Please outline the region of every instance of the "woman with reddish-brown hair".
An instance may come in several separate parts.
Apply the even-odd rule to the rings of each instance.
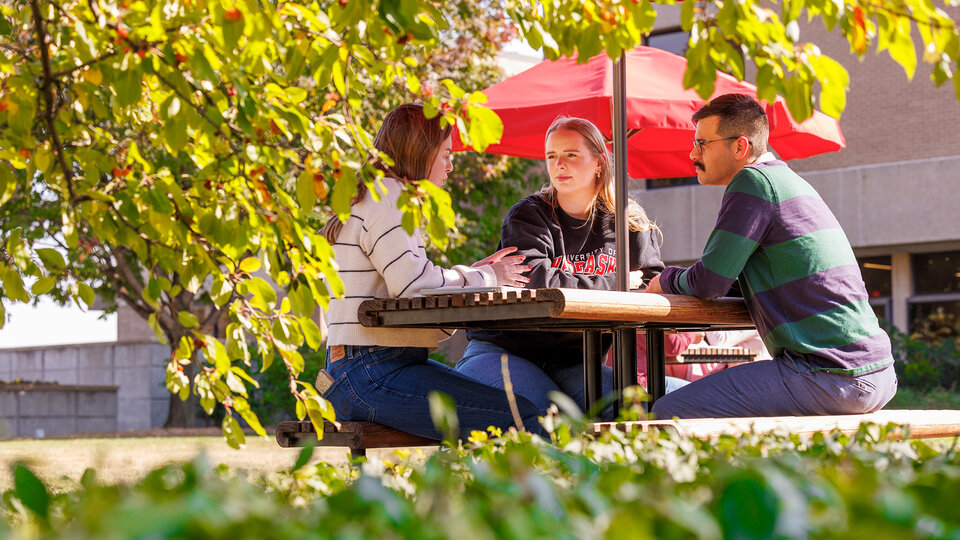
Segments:
[[[374,199],[361,182],[346,222],[332,218],[323,231],[333,247],[346,295],[332,300],[327,311],[328,331],[327,372],[333,381],[322,396],[333,404],[338,419],[376,422],[400,430],[430,438],[441,438],[431,419],[428,397],[434,391],[452,396],[458,416],[460,437],[467,437],[472,430],[486,430],[490,425],[506,429],[515,423],[504,391],[476,381],[427,357],[428,351],[447,336],[442,330],[371,328],[360,325],[356,309],[364,299],[413,296],[428,288],[502,285],[523,287],[528,279],[521,274],[529,270],[520,255],[509,255],[516,248],[504,248],[473,265],[442,268],[429,262],[418,230],[410,236],[401,225],[402,214],[396,205],[405,183],[426,179],[441,187],[452,169],[451,150],[451,128],[442,126],[439,117],[427,119],[420,104],[404,104],[387,114],[374,140],[374,148],[390,157],[394,164],[378,161],[374,165],[384,173],[382,193]],[[517,396],[517,403],[525,429],[541,434],[538,416],[543,412],[529,401]]]

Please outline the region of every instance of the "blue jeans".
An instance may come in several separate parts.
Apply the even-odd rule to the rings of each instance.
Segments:
[[[472,430],[486,430],[490,425],[505,429],[515,424],[506,395],[503,391],[478,382],[442,364],[428,359],[427,349],[410,347],[345,346],[346,357],[328,364],[327,370],[334,379],[332,386],[322,396],[333,404],[338,420],[375,422],[406,432],[434,439],[442,439],[431,418],[428,397],[431,392],[443,392],[454,400],[459,421],[459,436],[466,439]],[[542,435],[543,431],[538,419],[541,412],[533,403],[517,395],[516,401],[524,425],[528,431]],[[327,358],[332,358],[328,349]]]
[[[896,393],[897,381],[893,365],[866,375],[852,376],[813,370],[816,366],[803,357],[785,352],[774,359],[738,365],[712,374],[658,400],[653,405],[652,412],[659,418],[702,418],[857,414],[873,412],[883,407]]]
[[[457,370],[483,383],[502,389],[504,385],[501,368],[501,355],[507,353],[510,378],[515,393],[529,400],[542,410],[546,410],[552,403],[548,395],[550,391],[559,391],[570,397],[580,406],[581,410],[586,410],[584,382],[584,372],[582,364],[544,368],[526,359],[515,355],[493,343],[480,340],[470,340],[463,356],[457,364]],[[613,369],[603,364],[601,368],[602,388],[602,395],[606,396],[614,391],[613,376]],[[670,392],[687,384],[686,381],[667,376],[666,391]],[[602,419],[611,419],[613,406],[609,406],[600,413]]]

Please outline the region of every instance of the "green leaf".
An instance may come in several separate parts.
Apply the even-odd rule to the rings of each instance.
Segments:
[[[14,493],[24,506],[45,521],[49,515],[49,509],[50,497],[46,488],[42,481],[28,469],[23,465],[18,463],[14,468]]]
[[[309,317],[314,313],[316,306],[312,292],[309,287],[297,283],[290,291],[289,296],[292,308],[293,314],[299,317]]]
[[[246,281],[252,296],[250,302],[252,306],[263,311],[272,310],[276,305],[276,293],[272,286],[262,278],[257,277],[253,277]]]
[[[503,133],[503,123],[494,111],[483,106],[475,105],[467,108],[470,145],[479,152],[483,152],[488,146],[499,141]]]
[[[212,342],[213,356],[216,372],[219,375],[224,375],[228,373],[231,367],[231,361],[227,353],[224,345],[218,340],[210,336],[209,341]],[[211,347],[209,345],[206,350],[209,356]]]
[[[58,273],[62,272],[67,266],[62,254],[58,250],[50,248],[39,248],[35,250],[48,272]]]
[[[304,366],[304,360],[301,354],[294,350],[287,350],[281,349],[280,354],[288,364],[290,369],[294,376],[299,376],[299,374],[303,372]]]
[[[268,369],[272,364],[274,360],[274,349],[266,340],[258,339],[257,344],[257,351],[261,358],[262,364],[260,372],[262,373]]]
[[[254,379],[243,369],[237,366],[232,366],[230,369],[230,373],[231,373],[242,379],[246,381],[256,388],[260,388],[260,384]]]
[[[141,76],[138,69],[128,67],[122,71],[116,81],[117,103],[122,107],[129,107],[139,103],[141,96]]]
[[[682,31],[689,34],[693,27],[696,2],[681,2],[681,16],[680,18]]]
[[[823,55],[810,58],[816,72],[816,76],[820,83],[821,89],[820,96],[820,107],[823,112],[835,118],[840,118],[846,104],[846,93],[849,82],[849,75],[843,66],[829,57]]]
[[[338,218],[344,221],[349,218],[351,201],[357,192],[357,181],[355,171],[351,168],[345,166],[341,168],[341,173],[340,177],[336,179],[332,195],[330,200],[333,211],[336,212]]]
[[[430,392],[428,398],[430,414],[434,424],[438,431],[444,436],[444,440],[455,441],[459,430],[459,422],[454,401],[449,395],[439,392]]]
[[[915,47],[910,31],[910,27],[909,20],[904,17],[899,17],[894,31],[893,38],[889,46],[889,54],[896,62],[902,66],[908,79],[913,79],[917,65],[917,59]]]
[[[199,321],[197,317],[193,313],[186,311],[180,311],[177,315],[178,322],[185,328],[195,328],[199,327]]]
[[[247,390],[240,377],[238,377],[233,371],[229,371],[226,373],[225,380],[227,386],[231,391],[241,395],[247,395]]]
[[[307,413],[315,427],[319,436],[323,431],[324,420],[328,421],[332,423],[336,421],[334,408],[328,401],[315,394],[310,394],[305,401],[305,405]]]
[[[296,471],[307,465],[313,456],[315,445],[312,441],[308,441],[305,447],[300,452],[297,459],[291,469],[291,472]]]
[[[238,421],[231,415],[227,415],[224,419],[222,425],[222,431],[227,442],[232,448],[239,449],[245,447],[245,435],[242,430]]]
[[[251,274],[255,272],[261,268],[261,262],[258,258],[254,257],[246,257],[239,265],[239,270],[246,273]]]
[[[299,103],[305,100],[308,95],[307,91],[301,88],[295,86],[291,86],[286,89],[285,93],[288,100],[293,103]]]
[[[57,280],[55,277],[47,275],[40,278],[35,282],[31,289],[34,296],[37,296],[45,294],[52,290],[56,284]]]
[[[16,190],[17,184],[15,175],[9,167],[4,163],[0,162],[0,206],[1,206],[11,199]]]
[[[162,327],[158,324],[156,313],[154,312],[149,314],[148,319],[147,317],[148,326],[153,330],[158,341],[163,344],[167,344],[168,342],[165,335]]]
[[[799,76],[795,75],[785,81],[785,88],[786,92],[785,97],[788,107],[792,116],[796,121],[801,122],[811,116],[813,111],[810,98],[812,89],[810,85],[806,84]]]
[[[80,282],[78,285],[78,293],[81,299],[86,305],[88,309],[92,307],[95,301],[95,294],[93,289],[86,283]]]
[[[295,405],[295,412],[297,419],[302,421],[305,417],[307,413],[306,407],[302,401],[298,399]]]
[[[308,317],[303,317],[300,321],[303,333],[307,344],[312,350],[318,350],[322,342],[322,335],[319,327],[313,320]]]
[[[440,81],[446,88],[453,99],[459,100],[465,96],[466,92],[462,89],[451,79],[445,78]]]
[[[314,190],[314,181],[313,174],[308,171],[303,171],[298,177],[296,187],[297,200],[300,207],[304,212],[309,212],[313,210],[317,200],[316,194]]]

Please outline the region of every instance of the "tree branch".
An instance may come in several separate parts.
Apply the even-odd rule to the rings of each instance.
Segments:
[[[52,77],[59,78],[70,74],[87,66],[100,62],[117,54],[118,51],[114,49],[104,54],[99,57],[80,64],[72,68],[56,72],[52,74]]]
[[[54,78],[51,66],[44,19],[42,17],[38,0],[31,0],[31,7],[41,55],[41,59],[44,75],[41,90],[45,103],[45,111],[44,115],[57,160],[64,175],[71,203],[75,202],[76,196],[74,187],[72,170],[67,161],[61,141],[55,125],[56,113],[53,88]]]

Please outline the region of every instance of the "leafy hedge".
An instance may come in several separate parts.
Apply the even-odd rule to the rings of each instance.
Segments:
[[[948,337],[932,339],[909,335],[894,329],[889,329],[899,384],[904,387],[922,390],[931,390],[937,388],[954,389],[960,379],[960,338]]]
[[[304,449],[293,471],[267,478],[249,479],[239,472],[210,466],[202,460],[155,470],[137,485],[104,485],[88,470],[78,491],[50,496],[41,481],[20,464],[15,467],[15,488],[4,494],[7,512],[0,522],[0,539],[13,533],[22,538],[194,538],[201,539],[322,538],[665,538],[960,538],[960,453],[957,441],[893,441],[894,426],[865,425],[855,437],[837,433],[806,438],[786,434],[727,436],[709,442],[660,431],[646,434],[609,433],[597,438],[576,433],[576,424],[550,418],[552,442],[513,431],[498,438],[482,433],[459,445],[449,445],[427,459],[371,460],[353,465],[307,464],[312,450]]]

